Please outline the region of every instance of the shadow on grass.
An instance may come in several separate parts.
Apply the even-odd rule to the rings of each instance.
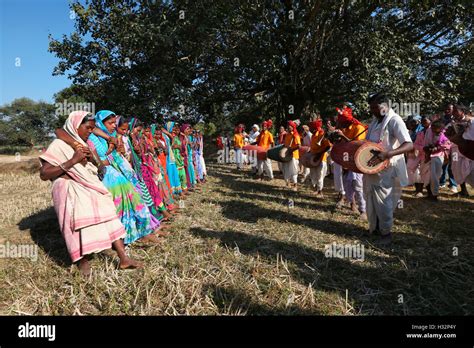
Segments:
[[[364,229],[355,225],[337,221],[325,219],[324,220],[300,216],[289,212],[290,208],[283,208],[289,211],[264,208],[250,202],[244,202],[236,200],[231,200],[227,201],[219,202],[222,208],[222,214],[227,218],[232,220],[250,223],[255,223],[262,219],[271,219],[283,223],[289,222],[297,225],[301,225],[313,229],[318,230],[324,233],[329,233],[342,236],[358,236]]]
[[[472,230],[474,223],[474,216],[472,213],[474,210],[474,202],[467,199],[459,200],[452,198],[449,200],[442,199],[447,196],[443,194],[441,199],[437,202],[430,201],[424,198],[416,198],[405,195],[402,198],[405,208],[396,210],[395,218],[403,223],[419,227],[429,233],[441,233],[452,238],[458,237],[469,238],[473,238]],[[404,209],[409,210],[410,214],[405,214]]]
[[[406,263],[416,267],[409,270],[401,267],[397,258],[387,258],[365,254],[365,262],[352,262],[346,259],[326,258],[324,252],[299,244],[289,242],[279,241],[235,231],[217,231],[191,227],[190,232],[197,237],[217,240],[222,247],[233,248],[237,245],[240,253],[251,256],[260,256],[270,264],[274,264],[278,254],[289,262],[289,271],[296,281],[305,286],[311,284],[316,289],[330,292],[337,291],[342,296],[347,288],[349,301],[357,310],[363,308],[371,314],[434,314],[438,315],[449,314],[469,314],[468,308],[473,302],[465,285],[468,277],[462,275],[472,269],[465,262],[448,266],[445,260],[435,259],[431,256],[415,254],[408,256]],[[268,313],[269,309],[257,305],[252,307],[253,303],[242,295],[237,301],[248,303],[252,313]],[[227,290],[218,299],[222,306],[229,305],[233,292]],[[398,297],[401,293],[405,296],[405,304],[398,303]],[[452,276],[454,272],[462,276],[454,282]],[[274,309],[275,314],[286,310]],[[447,267],[447,273],[439,270]],[[448,289],[445,284],[451,284]]]
[[[235,314],[239,311],[243,311],[246,315],[266,315],[270,316],[287,315],[319,315],[319,312],[307,310],[295,305],[291,305],[287,307],[271,307],[267,305],[258,303],[258,302],[250,297],[244,292],[236,288],[226,287],[214,284],[203,286],[203,295],[207,295],[212,298],[215,305],[219,308],[221,312]]]
[[[65,267],[71,265],[71,260],[69,254],[59,227],[58,221],[53,207],[51,207],[40,211],[28,217],[22,219],[18,224],[19,230],[29,230],[32,239],[54,262],[61,266]]]

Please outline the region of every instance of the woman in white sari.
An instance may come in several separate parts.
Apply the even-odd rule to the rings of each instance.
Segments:
[[[54,206],[65,242],[72,261],[77,264],[82,274],[90,275],[90,267],[86,255],[99,252],[114,247],[120,259],[120,269],[133,268],[140,268],[143,264],[129,258],[125,253],[123,241],[125,230],[117,215],[111,195],[98,177],[98,168],[88,160],[93,156],[85,143],[95,126],[93,115],[86,112],[76,111],[70,114],[63,128],[77,143],[77,151],[58,138],[52,142],[46,151],[39,157],[42,164],[40,172],[40,179],[53,181],[52,192]]]

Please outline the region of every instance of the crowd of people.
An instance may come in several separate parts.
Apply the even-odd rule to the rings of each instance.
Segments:
[[[168,235],[167,224],[179,210],[187,196],[205,183],[207,174],[203,151],[203,134],[189,124],[180,125],[170,121],[163,125],[145,124],[135,118],[126,118],[108,110],[101,110],[95,116],[83,110],[72,112],[61,129],[56,130],[56,138],[41,156],[40,179],[53,181],[52,192],[54,206],[62,233],[71,259],[85,276],[90,273],[89,255],[111,248],[117,252],[121,269],[143,267],[142,263],[129,257],[125,246],[135,243],[142,246],[158,244]],[[382,94],[375,94],[368,101],[373,118],[368,125],[361,123],[347,103],[336,109],[336,116],[324,121],[319,115],[306,125],[297,120],[288,121],[286,127],[281,126],[275,137],[271,131],[274,125],[270,119],[254,125],[248,135],[243,124],[235,126],[233,140],[217,137],[217,148],[233,147],[238,171],[250,160],[243,149],[246,144],[255,145],[267,151],[282,143],[289,152],[290,160],[277,162],[287,186],[295,191],[310,178],[315,197],[322,197],[326,177],[331,173],[338,196],[336,207],[348,206],[369,225],[367,233],[380,236],[379,243],[385,245],[392,242],[393,214],[401,196],[403,186],[415,186],[414,196],[437,201],[441,189],[447,184],[453,193],[465,197],[469,196],[466,184],[474,186],[474,162],[472,154],[474,147],[474,119],[467,108],[460,104],[448,104],[443,114],[429,117],[411,116],[405,121],[391,108],[388,98]],[[389,164],[382,170],[374,174],[363,174],[352,170],[331,158],[331,153],[338,143],[364,140],[379,144],[383,150],[374,153],[368,164],[373,166],[386,160]],[[251,162],[252,172],[257,179],[274,180],[272,160],[267,156]],[[308,168],[299,159],[309,153],[320,160]],[[450,135],[462,134],[464,154]]]
[[[351,108],[346,104],[336,109],[335,116],[326,120],[324,130],[322,117],[318,115],[305,125],[298,120],[288,121],[286,127],[281,126],[274,139],[269,130],[272,126],[271,120],[262,122],[261,130],[256,123],[249,134],[245,133],[245,126],[241,123],[235,127],[233,140],[220,137],[217,142],[219,147],[229,146],[234,148],[236,154],[237,169],[241,170],[246,158],[241,154],[245,145],[257,145],[267,150],[279,144],[283,144],[292,151],[292,159],[287,162],[278,162],[278,167],[287,185],[297,192],[298,183],[302,184],[310,177],[315,196],[322,198],[325,178],[331,173],[334,181],[334,189],[338,194],[337,207],[349,206],[362,220],[368,220],[369,227],[367,233],[380,236],[379,244],[388,245],[392,240],[393,213],[397,206],[404,186],[415,186],[414,196],[426,198],[437,202],[440,190],[448,181],[449,189],[458,196],[469,197],[466,184],[474,186],[474,161],[461,153],[458,146],[449,140],[444,133],[458,125],[463,125],[463,140],[469,142],[470,149],[474,151],[474,119],[467,108],[461,104],[448,104],[443,115],[423,116],[413,115],[404,120],[391,108],[388,97],[378,92],[369,99],[370,113],[374,116],[369,125],[364,124],[355,117]],[[380,151],[367,162],[372,166],[389,159],[388,167],[376,174],[364,174],[352,171],[331,159],[331,151],[337,142],[346,142],[364,140],[383,145],[384,151]],[[274,176],[271,159],[259,159],[252,169],[257,178],[262,179],[264,174],[267,180],[273,180]],[[315,167],[307,168],[299,162],[301,148],[320,158],[319,164]]]
[[[113,248],[120,259],[120,268],[142,268],[143,264],[127,256],[125,246],[135,242],[143,246],[160,243],[167,234],[167,224],[179,210],[186,197],[206,182],[207,173],[203,153],[203,135],[189,124],[180,125],[169,121],[165,125],[145,124],[134,118],[126,118],[108,110],[103,110],[94,115],[84,111],[75,111],[70,114],[63,128],[55,130],[57,137],[40,157],[41,165],[40,176],[42,180],[51,180],[53,201],[58,220],[70,257],[84,275],[90,274],[91,269],[88,259],[91,254]]]

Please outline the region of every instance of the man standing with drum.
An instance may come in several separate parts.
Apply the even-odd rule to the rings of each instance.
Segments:
[[[413,148],[413,144],[403,119],[388,106],[389,100],[384,94],[378,93],[369,97],[370,112],[375,116],[368,129],[366,139],[369,141],[381,144],[385,150],[377,153],[367,164],[375,165],[387,159],[391,162],[387,168],[376,174],[364,174],[364,190],[367,206],[367,213],[369,225],[369,233],[376,235],[381,235],[380,245],[388,245],[392,242],[391,230],[393,223],[393,213],[401,195],[401,186],[408,186],[408,177],[404,154],[410,152]]]
[[[343,184],[346,198],[351,205],[351,210],[359,214],[360,218],[367,221],[366,208],[366,204],[363,193],[363,174],[354,172],[350,170],[345,170],[343,177]],[[338,112],[336,127],[338,128],[334,130],[341,138],[341,141],[348,141],[364,140],[366,135],[366,129],[364,125],[355,118],[353,116],[351,108],[346,105],[344,105],[343,109],[335,108]]]
[[[297,124],[293,121],[288,121],[288,130],[285,136],[284,141],[284,145],[292,151],[292,156],[290,161],[282,163],[282,169],[285,182],[289,186],[293,183],[293,190],[297,192],[297,183],[299,155],[299,149],[301,145],[301,139],[299,134],[297,130]]]

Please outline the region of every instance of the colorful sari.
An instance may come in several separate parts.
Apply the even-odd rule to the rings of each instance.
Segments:
[[[168,210],[172,210],[175,208],[173,198],[171,192],[166,184],[165,177],[163,173],[164,172],[160,165],[160,163],[155,153],[153,140],[151,136],[147,136],[144,134],[142,134],[144,148],[142,152],[142,170],[147,172],[147,180],[153,180],[160,192],[166,207]]]
[[[125,237],[126,232],[117,215],[111,194],[97,176],[98,168],[88,161],[85,166],[80,163],[76,164],[67,171],[70,180],[62,177],[54,179],[52,187],[52,193],[55,210],[65,243],[72,261],[76,262],[88,254],[95,253],[111,248],[114,241]],[[54,166],[58,166],[72,158],[74,154],[73,148],[57,138],[39,158]],[[88,112],[76,111],[70,114],[63,128],[71,137],[82,145],[87,145],[78,135],[77,130]]]
[[[166,163],[166,169],[170,184],[173,194],[178,195],[182,193],[181,183],[180,180],[173,149],[172,148],[172,139],[167,135],[163,133],[162,136],[165,142],[167,148]],[[174,122],[166,122],[165,129],[171,134],[174,126]]]
[[[151,173],[148,167],[143,164],[142,160],[141,155],[137,154],[134,147],[132,140],[128,138],[130,150],[131,150],[133,167],[134,167],[136,172],[139,173],[142,180],[149,193],[150,199],[151,200],[150,205],[154,207],[153,209],[154,215],[158,217],[160,220],[163,219],[163,215],[160,213],[166,210],[166,207],[163,201],[163,198],[153,178],[153,173]],[[130,131],[134,128],[136,121],[134,117],[129,124]]]
[[[114,149],[111,153],[107,155],[108,144],[104,139],[93,134],[91,134],[88,140],[89,146],[96,150],[101,160],[108,160],[109,164],[106,168],[106,171],[102,181],[112,195],[117,214],[125,228],[126,232],[124,243],[129,244],[153,232],[159,225],[159,221],[151,214],[149,209],[142,199],[139,181],[131,168],[129,163]],[[115,136],[116,133],[110,134],[102,121],[115,113],[111,111],[103,110],[96,113],[96,126],[111,136]]]
[[[181,152],[182,144],[179,136],[174,136],[172,140],[172,146],[177,146],[180,148],[175,148],[174,147],[173,152],[175,159],[176,166],[178,173],[178,175],[182,190],[187,190],[188,186],[187,180],[187,176],[186,172],[183,158],[181,154]]]

